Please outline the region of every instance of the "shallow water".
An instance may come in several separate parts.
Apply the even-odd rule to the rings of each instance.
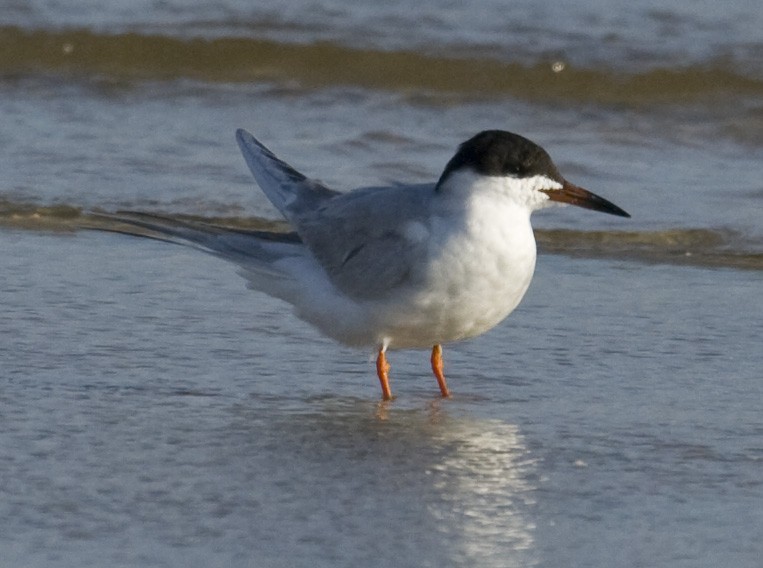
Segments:
[[[621,566],[758,566],[763,549],[763,441],[760,304],[763,262],[761,155],[763,12],[757,2],[666,7],[648,2],[627,2],[615,10],[592,0],[571,9],[529,1],[500,10],[491,3],[470,6],[315,3],[252,9],[247,3],[115,3],[93,12],[88,3],[12,2],[0,32],[0,253],[0,382],[0,506],[2,558],[10,566]],[[91,210],[141,209],[252,228],[278,216],[251,181],[232,137],[236,127],[247,127],[296,168],[340,189],[398,180],[434,180],[458,143],[484,127],[520,131],[546,147],[566,177],[612,200],[634,216],[626,220],[569,208],[541,212],[533,218],[542,254],[530,292],[515,313],[484,337],[444,348],[452,400],[439,400],[425,352],[392,352],[393,404],[381,404],[371,355],[337,346],[291,316],[285,305],[247,289],[233,266],[192,250],[100,231]]]
[[[441,401],[422,352],[392,353],[393,383],[398,400],[380,406],[372,362],[362,353],[338,348],[285,314],[279,302],[248,292],[226,263],[177,247],[95,233],[64,237],[5,232],[3,262],[14,276],[4,281],[5,314],[0,332],[5,382],[0,410],[7,428],[2,438],[4,546],[17,565],[146,565],[231,563],[250,566],[352,565],[409,566],[478,564],[488,566],[560,565],[573,558],[576,565],[754,566],[758,559],[761,518],[761,447],[759,318],[749,310],[759,300],[759,273],[642,265],[554,256],[542,257],[534,285],[521,308],[501,326],[480,339],[445,349],[454,399]],[[724,279],[726,294],[719,296],[714,281]]]

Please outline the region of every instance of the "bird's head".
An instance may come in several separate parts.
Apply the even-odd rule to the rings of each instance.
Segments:
[[[564,179],[546,151],[535,143],[517,134],[499,130],[490,130],[481,132],[460,145],[459,149],[446,166],[436,186],[438,191],[445,191],[449,183],[460,174],[467,174],[495,178],[506,178],[508,184],[521,200],[533,210],[546,206],[551,202],[570,204],[589,209],[625,217],[631,217],[627,212],[607,200]]]

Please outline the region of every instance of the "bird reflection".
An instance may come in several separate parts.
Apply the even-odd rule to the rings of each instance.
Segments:
[[[441,461],[432,465],[431,476],[442,499],[429,503],[429,511],[446,532],[455,532],[463,560],[478,562],[480,566],[527,566],[528,558],[524,556],[515,558],[515,563],[507,552],[531,551],[534,543],[533,533],[534,525],[529,516],[533,499],[532,492],[534,487],[529,479],[534,469],[534,462],[529,456],[517,426],[497,421],[464,421],[449,425],[457,427],[441,431],[440,442],[451,450],[443,453]]]

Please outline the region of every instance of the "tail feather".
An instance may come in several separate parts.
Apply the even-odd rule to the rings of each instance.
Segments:
[[[190,246],[212,254],[233,260],[252,259],[260,259],[264,261],[273,261],[290,252],[294,254],[302,242],[297,233],[281,233],[277,232],[231,228],[198,221],[184,220],[168,216],[149,213],[122,211],[115,214],[98,214],[98,216],[116,223],[105,227],[106,230]]]
[[[93,214],[105,221],[98,229],[149,238],[192,247],[236,263],[252,288],[292,303],[298,310],[308,304],[317,291],[331,286],[313,257],[296,232],[283,233],[257,230],[238,229],[202,222],[143,212],[123,211],[113,214]],[[238,130],[235,135],[248,166],[262,190],[288,221],[297,220],[304,212],[314,210],[339,193],[303,175],[281,160],[245,130]],[[305,274],[314,274],[315,278],[305,278]]]
[[[183,220],[167,216],[138,212],[119,212],[115,214],[98,214],[97,216],[109,221],[108,225],[98,228],[102,230],[149,238],[192,247],[233,262],[239,267],[239,272],[247,279],[249,287],[294,304],[304,295],[304,285],[294,274],[303,271],[304,263],[314,263],[305,247],[296,233],[283,233],[255,230],[237,229],[196,221]]]
[[[306,250],[299,236],[293,232],[287,233],[231,228],[203,222],[185,220],[163,215],[140,212],[121,211],[114,214],[97,214],[97,216],[110,221],[108,225],[99,229],[135,236],[138,236],[192,247],[231,261],[248,270],[253,269],[266,272],[279,273],[277,264],[279,260],[304,256]]]

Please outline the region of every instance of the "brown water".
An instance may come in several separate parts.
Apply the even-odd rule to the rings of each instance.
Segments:
[[[490,52],[457,56],[448,52],[436,54],[406,49],[396,50],[361,48],[324,41],[303,44],[248,37],[189,38],[137,33],[101,34],[88,30],[27,30],[16,27],[0,28],[0,70],[6,73],[61,73],[74,76],[103,75],[127,81],[190,79],[213,82],[295,82],[306,88],[322,88],[342,85],[396,92],[423,91],[444,96],[479,98],[506,96],[540,102],[581,102],[635,106],[672,103],[682,104],[728,97],[748,97],[751,101],[763,95],[763,79],[733,67],[723,60],[714,60],[672,67],[638,68],[626,72],[605,67],[577,67],[560,59],[530,63],[505,60]]]

